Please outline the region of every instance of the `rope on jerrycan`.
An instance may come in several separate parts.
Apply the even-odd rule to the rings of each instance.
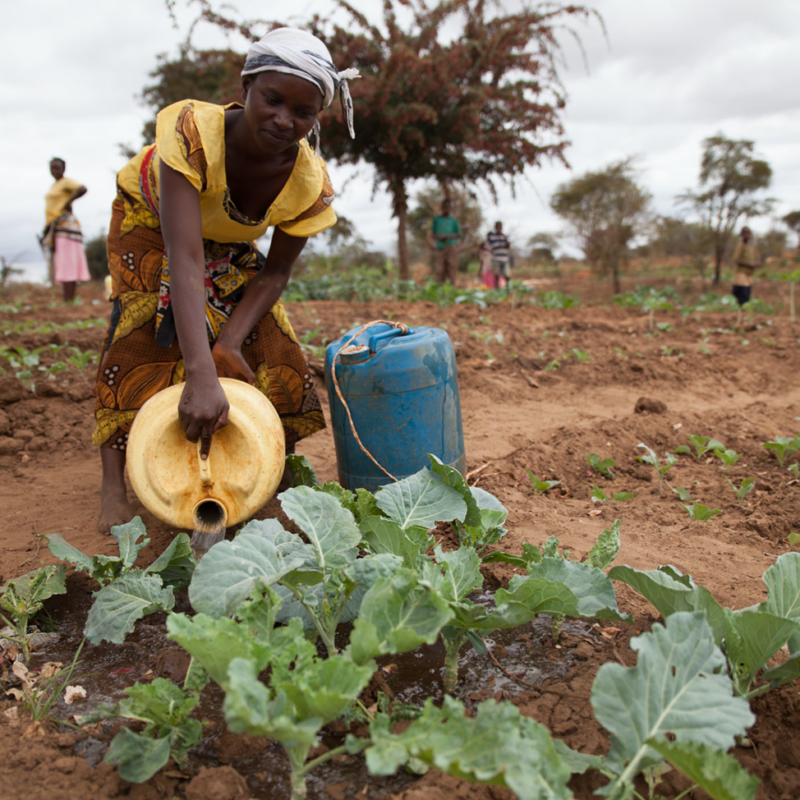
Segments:
[[[379,469],[392,480],[396,482],[398,479],[389,472],[380,464],[363,444],[358,434],[348,405],[341,391],[336,374],[336,363],[340,354],[349,355],[347,351],[353,341],[360,335],[371,327],[380,324],[385,324],[399,329],[403,335],[408,334],[408,325],[380,319],[371,321],[359,329],[335,354],[331,363],[331,372],[336,392],[347,414],[351,430],[356,441],[360,448]],[[357,352],[355,347],[349,352]]]

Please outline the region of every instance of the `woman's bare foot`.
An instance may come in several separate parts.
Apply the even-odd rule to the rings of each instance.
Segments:
[[[135,515],[135,508],[128,502],[126,488],[124,480],[125,456],[124,451],[101,448],[101,459],[103,474],[101,489],[101,504],[100,517],[97,528],[100,533],[106,533],[110,532],[111,527],[129,522]]]
[[[130,521],[136,514],[135,508],[128,502],[126,494],[119,495],[101,492],[101,505],[100,516],[97,528],[98,532],[103,533],[109,533],[112,526],[125,524]]]

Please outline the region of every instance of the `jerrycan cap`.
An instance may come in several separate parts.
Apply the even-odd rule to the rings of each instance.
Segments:
[[[389,328],[378,333],[373,333],[368,337],[366,342],[359,340],[366,336],[367,330],[354,339],[351,343],[339,351],[339,361],[346,363],[356,363],[365,361],[389,344],[398,336],[412,335],[415,331],[406,325],[401,328],[384,323],[381,327]],[[349,332],[342,337],[348,341],[353,332]]]

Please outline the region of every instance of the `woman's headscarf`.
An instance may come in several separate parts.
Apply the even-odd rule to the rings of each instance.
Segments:
[[[360,77],[359,70],[352,68],[339,72],[333,63],[330,53],[322,41],[305,30],[285,27],[273,30],[250,47],[241,76],[267,71],[274,71],[297,76],[316,85],[323,96],[323,109],[331,104],[335,90],[339,90],[343,111],[351,138],[355,137],[353,122],[353,107],[347,80]],[[317,151],[319,147],[319,129],[315,126],[317,134]]]

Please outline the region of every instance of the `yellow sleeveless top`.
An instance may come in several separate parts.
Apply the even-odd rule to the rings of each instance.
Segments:
[[[199,193],[203,238],[222,243],[253,241],[264,235],[268,227],[276,226],[289,235],[305,238],[331,227],[337,220],[332,204],[334,194],[325,163],[303,138],[300,142],[295,165],[285,185],[262,220],[251,220],[239,211],[232,202],[226,180],[225,161],[225,109],[242,107],[236,104],[224,106],[193,100],[184,100],[166,107],[157,116],[155,144],[147,146],[118,173],[117,181],[126,202],[126,216],[134,217],[148,211],[158,219],[159,213],[159,168],[162,161],[186,177]],[[125,196],[135,201],[135,208]]]

